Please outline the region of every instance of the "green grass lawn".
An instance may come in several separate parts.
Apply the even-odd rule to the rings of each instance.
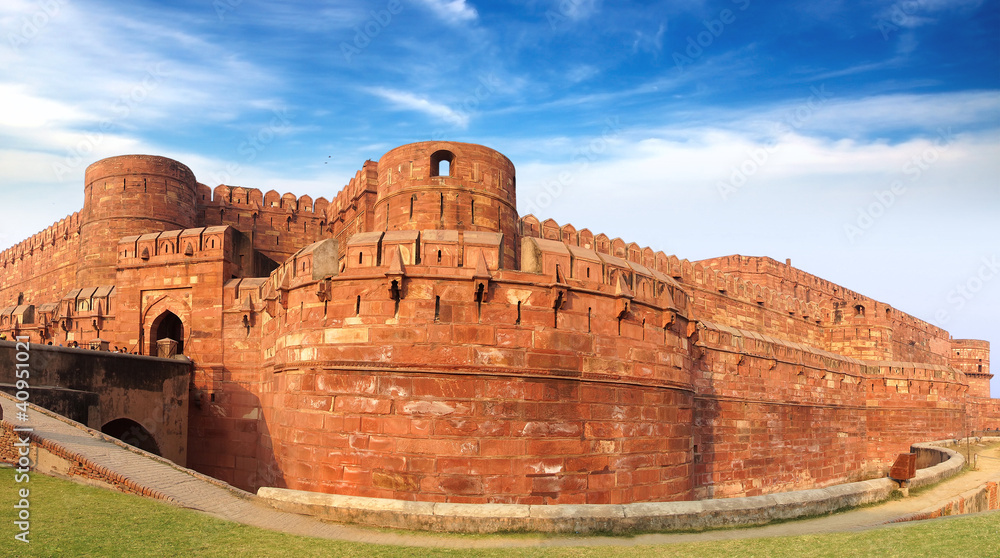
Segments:
[[[274,532],[212,518],[204,514],[137,497],[33,474],[29,483],[15,484],[12,469],[0,469],[0,556],[114,556],[253,557],[292,556],[298,558],[327,556],[372,557],[412,557],[461,556],[512,557],[544,556],[559,557],[591,556],[600,558],[658,556],[728,557],[773,556],[852,556],[900,556],[969,557],[1000,556],[1000,513],[919,523],[854,533],[651,546],[622,546],[539,548],[505,548],[482,550],[382,546],[306,538]],[[17,489],[30,488],[30,545],[16,541],[15,512]],[[441,539],[457,543],[474,538],[448,537]],[[523,534],[510,540],[525,541]]]

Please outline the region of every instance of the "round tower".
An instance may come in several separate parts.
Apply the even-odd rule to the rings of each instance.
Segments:
[[[400,146],[386,153],[378,162],[378,194],[374,209],[374,225],[376,230],[448,230],[498,232],[503,234],[503,267],[513,268],[516,256],[516,222],[515,169],[510,160],[499,152],[480,145],[445,141],[428,141]]]
[[[77,271],[77,285],[81,287],[113,284],[115,280],[118,241],[125,236],[196,227],[197,223],[197,183],[194,175],[188,167],[169,158],[146,155],[124,155],[96,161],[86,169],[84,206],[81,216],[81,247],[80,264]]]
[[[964,372],[969,383],[969,393],[975,397],[990,398],[990,382],[993,376],[990,372],[990,346],[989,341],[965,339],[953,339],[951,343],[952,352],[949,363],[952,367]]]

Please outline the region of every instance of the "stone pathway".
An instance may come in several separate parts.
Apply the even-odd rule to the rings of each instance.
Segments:
[[[258,527],[300,535],[363,543],[433,547],[464,548],[578,546],[659,544],[807,534],[859,530],[874,527],[923,509],[975,487],[1000,474],[1000,447],[979,457],[979,470],[945,482],[916,496],[846,513],[755,528],[676,534],[649,534],[632,537],[578,537],[556,536],[519,537],[487,536],[472,538],[398,531],[392,532],[326,523],[310,517],[275,510],[255,501],[255,496],[235,489],[227,488],[200,475],[163,460],[153,459],[125,448],[78,424],[33,406],[29,425],[37,435],[56,443],[136,482],[173,498],[183,506],[224,519]],[[15,400],[5,393],[0,393],[0,403],[5,417],[16,416]]]

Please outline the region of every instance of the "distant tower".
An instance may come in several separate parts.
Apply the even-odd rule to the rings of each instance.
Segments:
[[[965,373],[969,384],[969,393],[975,397],[990,398],[990,382],[993,376],[990,372],[990,346],[989,341],[964,339],[953,339],[951,345],[952,350],[950,360],[951,366]]]
[[[76,284],[81,287],[115,284],[118,240],[125,236],[197,227],[197,183],[194,175],[188,167],[169,158],[145,155],[126,155],[104,159],[90,165],[85,172],[85,197],[81,220],[80,264],[77,271]]]
[[[508,158],[496,151],[480,145],[454,142],[432,141],[405,145],[389,151],[378,161],[378,198],[374,207],[374,226],[376,230],[420,230],[433,229],[499,232],[503,234],[503,268],[514,268],[516,259],[517,221],[514,166]]]

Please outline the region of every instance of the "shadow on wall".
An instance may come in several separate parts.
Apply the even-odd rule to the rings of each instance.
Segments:
[[[286,487],[284,474],[278,463],[273,450],[270,430],[267,424],[260,399],[252,392],[233,381],[224,381],[221,388],[213,391],[195,390],[192,395],[189,418],[188,444],[189,448],[188,467],[247,491],[254,492],[261,486]]]

